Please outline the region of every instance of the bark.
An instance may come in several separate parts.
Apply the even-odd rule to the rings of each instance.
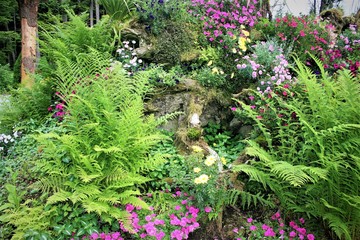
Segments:
[[[91,0],[90,5],[90,27],[93,27],[94,23],[94,16],[93,18],[94,13],[93,15],[94,9],[94,2],[95,1]]]
[[[31,88],[34,83],[34,79],[33,74],[35,73],[37,58],[37,29],[38,31],[37,18],[38,12],[39,0],[19,0],[18,3],[19,3],[21,20],[21,42],[22,46],[21,51],[22,56],[21,67],[21,83],[26,87]]]
[[[99,23],[100,19],[100,11],[99,7],[98,0],[95,0],[95,7],[96,19],[96,23]]]

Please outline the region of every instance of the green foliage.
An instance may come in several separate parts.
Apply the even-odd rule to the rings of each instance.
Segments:
[[[174,86],[179,83],[183,80],[183,75],[184,75],[183,71],[179,65],[170,68],[168,71],[162,66],[151,65],[151,66],[144,71],[149,71],[149,81],[152,85],[160,87],[165,86],[170,86],[170,87]]]
[[[166,64],[172,66],[180,63],[182,54],[192,48],[194,39],[188,25],[177,23],[179,22],[172,22],[168,21],[165,26],[159,34],[157,38],[157,42],[155,46],[154,56],[153,61],[157,63]]]
[[[1,65],[0,63],[0,94],[8,91],[16,85],[14,80],[13,73],[8,64],[6,65]]]
[[[101,4],[105,9],[107,14],[113,19],[117,20],[122,21],[128,18],[135,7],[135,6],[132,0],[120,0],[122,1],[114,0],[99,0],[99,4]]]
[[[264,188],[268,186],[276,194],[284,209],[304,213],[323,219],[336,236],[341,239],[352,239],[359,235],[358,226],[360,222],[359,191],[360,182],[358,176],[360,172],[359,158],[360,126],[358,122],[360,111],[358,107],[360,103],[359,91],[360,87],[358,79],[354,78],[348,70],[339,71],[334,82],[330,79],[321,64],[319,59],[313,57],[314,61],[318,64],[321,74],[319,78],[307,67],[297,59],[295,61],[297,65],[296,71],[299,83],[289,90],[293,92],[290,97],[285,99],[274,94],[265,100],[269,107],[268,111],[273,111],[276,115],[277,105],[282,109],[287,109],[293,117],[292,121],[284,125],[283,119],[279,117],[274,119],[277,131],[272,131],[259,119],[256,111],[242,102],[243,109],[256,123],[266,140],[259,145],[253,140],[247,141],[246,153],[254,158],[244,164],[235,166],[233,170],[246,173],[252,181],[260,182]]]
[[[114,42],[111,34],[112,30],[108,18],[104,18],[97,24],[91,28],[87,26],[85,15],[78,16],[71,12],[68,13],[70,21],[62,23],[58,20],[54,19],[55,23],[41,23],[40,26],[43,29],[40,32],[40,49],[46,58],[48,63],[49,64],[53,64],[58,61],[62,61],[75,60],[78,55],[81,54],[88,53],[91,49],[95,49],[106,55],[111,53],[114,49]],[[43,74],[47,74],[51,76],[51,72],[43,72]],[[45,71],[48,67],[43,67]]]
[[[151,32],[156,35],[161,34],[164,30],[168,29],[168,25],[175,22],[180,23],[185,23],[189,15],[187,12],[188,1],[177,1],[155,0],[133,0],[137,8],[137,12],[139,19],[141,23],[145,24],[147,30]]]
[[[15,227],[14,233],[12,234],[11,239],[24,239],[24,236],[27,231],[42,231],[46,230],[49,225],[48,220],[53,210],[53,209],[44,210],[44,206],[36,206],[36,203],[31,200],[27,200],[23,203],[22,203],[25,191],[17,191],[16,186],[9,184],[5,184],[5,188],[7,189],[8,193],[8,201],[0,207],[0,212],[2,212],[0,218],[0,222],[11,225]]]
[[[160,189],[163,190],[167,189],[169,190],[174,186],[172,186],[174,179],[178,176],[184,176],[188,170],[185,164],[185,157],[179,153],[174,145],[174,133],[164,132],[169,138],[163,140],[158,143],[151,151],[151,155],[162,153],[166,161],[161,165],[160,165],[149,173],[149,177],[153,179],[149,184],[152,189],[156,190]]]
[[[215,67],[211,69],[210,67],[203,67],[198,71],[194,77],[201,85],[209,87],[223,87],[226,81],[226,79],[224,73],[220,74],[222,73]]]
[[[77,61],[68,61],[61,64],[57,71],[59,82],[60,93],[65,97],[67,114],[62,125],[65,132],[54,131],[36,136],[42,147],[43,155],[37,166],[42,173],[42,177],[37,186],[46,191],[55,192],[47,200],[48,205],[63,202],[70,202],[81,205],[87,212],[97,213],[104,220],[118,219],[126,225],[130,223],[127,220],[128,213],[114,206],[129,203],[147,208],[146,204],[135,196],[140,193],[137,186],[151,180],[143,176],[150,170],[155,169],[157,165],[163,162],[162,154],[148,155],[149,150],[163,137],[156,129],[156,121],[152,116],[143,117],[142,91],[137,90],[137,83],[127,77],[126,73],[121,67],[115,67],[109,70],[98,68],[105,65],[107,60],[103,58],[95,50],[92,54],[81,56]]]
[[[1,123],[0,128],[0,132],[7,133],[12,132],[13,127],[17,126],[17,130],[26,131],[30,130],[29,126],[30,127],[35,127],[36,128],[45,122],[46,117],[48,116],[48,112],[47,108],[51,105],[51,97],[52,89],[50,83],[46,81],[41,80],[41,81],[36,82],[31,90],[27,88],[22,87],[11,91],[10,94],[9,101],[3,103],[0,109],[0,121]]]

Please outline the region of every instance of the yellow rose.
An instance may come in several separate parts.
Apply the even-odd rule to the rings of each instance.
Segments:
[[[216,160],[214,156],[208,156],[205,161],[205,163],[204,161],[205,165],[210,166],[214,164]]]
[[[196,167],[192,170],[196,173],[197,173],[201,171],[201,169],[197,167]]]

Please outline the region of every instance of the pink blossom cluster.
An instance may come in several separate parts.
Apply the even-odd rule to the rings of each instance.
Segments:
[[[167,239],[174,239],[179,240],[188,239],[189,234],[193,232],[200,227],[200,225],[197,220],[199,217],[200,209],[190,204],[193,198],[187,194],[179,191],[172,195],[174,198],[186,198],[179,201],[179,205],[174,206],[172,213],[169,213],[166,217],[156,214],[154,208],[150,207],[152,213],[147,215],[142,219],[140,211],[142,207],[136,207],[131,204],[126,204],[125,209],[130,215],[131,229],[127,229],[120,221],[120,226],[121,232],[109,233],[94,233],[87,237],[91,240],[99,239],[114,240],[121,240],[125,239],[121,234],[121,233],[125,234],[136,235],[143,239],[149,239],[149,238],[158,240]],[[204,212],[208,213],[213,210],[209,207],[205,207]],[[147,196],[151,197],[151,193]]]
[[[192,0],[192,5],[193,9],[191,11],[195,16],[199,17],[203,24],[203,33],[210,42],[216,41],[220,43],[223,43],[226,37],[232,38],[237,35],[237,31],[239,30],[241,25],[244,26],[248,26],[253,27],[259,17],[261,17],[261,13],[256,9],[255,4],[257,4],[257,0],[250,0],[248,5],[242,5],[240,0],[227,1],[221,0],[222,1],[208,0]]]

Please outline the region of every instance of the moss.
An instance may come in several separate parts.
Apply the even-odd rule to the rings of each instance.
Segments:
[[[194,141],[199,140],[202,134],[202,130],[199,128],[192,128],[188,129],[187,133],[187,137],[191,140]]]

